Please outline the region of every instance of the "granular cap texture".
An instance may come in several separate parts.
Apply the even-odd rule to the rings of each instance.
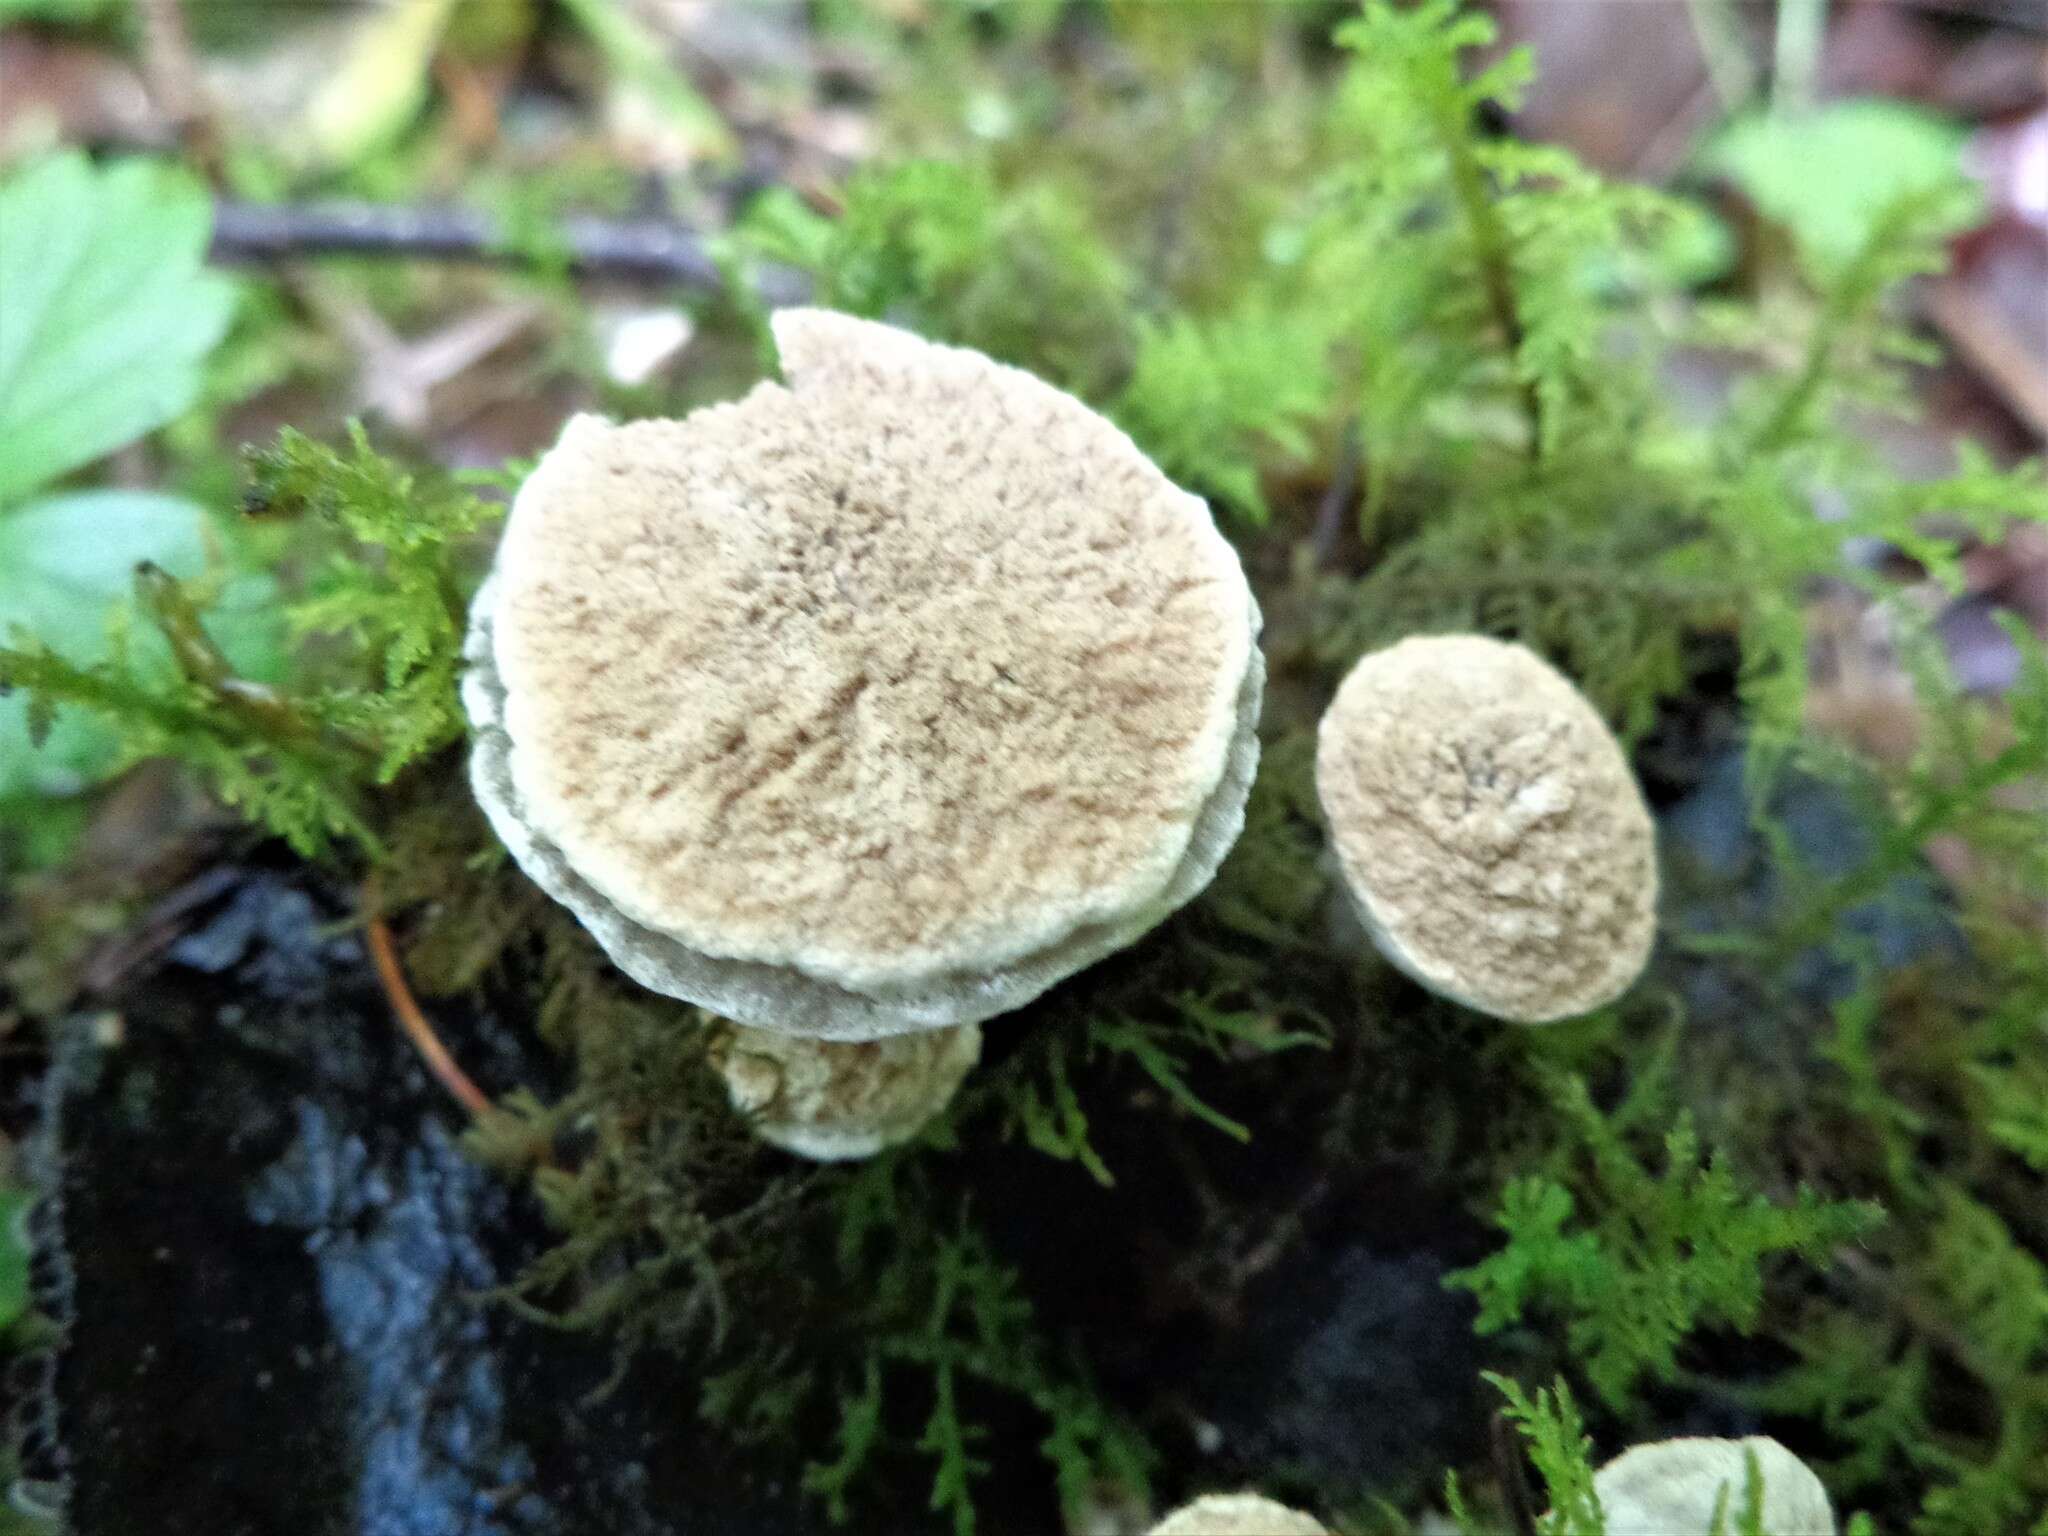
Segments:
[[[1318,733],[1317,784],[1339,862],[1373,940],[1392,962],[1434,991],[1501,1018],[1534,1024],[1582,1013],[1616,998],[1641,973],[1654,937],[1657,883],[1652,822],[1621,750],[1599,715],[1566,679],[1527,649],[1483,636],[1413,637],[1361,660],[1340,687]]]
[[[1175,487],[1111,423],[1029,374],[868,321],[796,309],[773,317],[786,378],[679,421],[572,420],[517,496],[492,577],[473,607],[465,701],[478,732],[471,773],[482,803],[513,853],[641,982],[757,1027],[854,1040],[990,1017],[1129,941],[1206,885],[1238,831],[1256,757],[1257,613],[1238,562],[1200,501]]]
[[[981,1027],[973,1024],[862,1042],[827,1041],[729,1025],[718,1042],[715,1059],[734,1107],[749,1115],[760,1138],[786,1150],[821,1161],[858,1159],[909,1139],[944,1110],[981,1054]]]
[[[1253,1493],[1207,1495],[1173,1513],[1153,1529],[1149,1536],[1327,1536],[1325,1529],[1317,1520]]]
[[[1721,1529],[1729,1533],[1748,1528],[1741,1524],[1749,1496],[1749,1458],[1753,1455],[1761,1489],[1758,1526],[1763,1536],[1836,1536],[1836,1520],[1824,1487],[1808,1467],[1779,1443],[1765,1436],[1740,1439],[1683,1438],[1635,1447],[1599,1469],[1593,1483],[1609,1536],[1709,1536],[1717,1506],[1723,1509]]]

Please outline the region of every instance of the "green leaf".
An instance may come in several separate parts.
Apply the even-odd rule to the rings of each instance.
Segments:
[[[177,577],[197,577],[208,562],[202,509],[180,498],[151,492],[108,490],[49,497],[0,518],[0,644],[24,632],[70,659],[81,663],[99,660],[107,651],[106,625],[110,609],[128,594],[136,565],[151,561]],[[25,792],[65,792],[94,776],[113,760],[115,736],[111,729],[75,711],[62,711],[49,723],[46,742],[35,743],[27,697],[0,698],[0,800]]]
[[[205,567],[208,547],[203,509],[180,497],[146,491],[102,490],[47,497],[0,518],[0,634],[20,625],[51,646],[76,659],[99,654],[104,648],[104,619],[109,604],[128,593],[136,565],[151,561],[177,577],[197,577]]]
[[[1800,115],[1756,115],[1731,124],[1705,151],[1706,166],[1738,183],[1765,216],[1789,230],[1805,255],[1824,272],[1836,272],[1853,260],[1876,226],[1882,212],[1903,198],[1965,186],[1960,157],[1966,130],[1947,119],[1896,102],[1851,99]]]
[[[231,315],[234,289],[225,279],[201,270],[210,230],[210,206],[200,184],[179,172],[135,159],[98,169],[81,154],[68,152],[37,161],[0,189],[0,436],[0,506],[155,429],[190,406],[200,390],[200,362],[224,333]]]

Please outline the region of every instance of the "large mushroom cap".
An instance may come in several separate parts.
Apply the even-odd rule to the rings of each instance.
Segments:
[[[1171,1514],[1153,1529],[1149,1536],[1328,1536],[1323,1526],[1313,1518],[1253,1493],[1207,1495]]]
[[[799,1155],[822,1161],[858,1160],[909,1139],[944,1111],[981,1054],[981,1027],[972,1024],[863,1042],[828,1041],[729,1025],[714,1058],[734,1106],[748,1116],[761,1139]]]
[[[647,985],[756,1027],[850,1040],[979,1020],[1015,1006],[1143,932],[1206,885],[1238,831],[1256,757],[1257,613],[1237,560],[1200,501],[1175,487],[1110,422],[1028,374],[882,325],[822,311],[791,310],[772,322],[788,380],[677,421],[572,420],[516,497],[493,575],[474,605],[464,697],[477,731],[472,780],[500,835],[535,880],[574,909],[625,970]]]
[[[1759,1526],[1764,1536],[1836,1536],[1836,1521],[1825,1490],[1814,1473],[1780,1443],[1764,1436],[1739,1440],[1684,1438],[1635,1447],[1605,1465],[1594,1476],[1595,1491],[1609,1536],[1709,1536],[1717,1505],[1723,1509],[1723,1531],[1738,1532],[1747,1503],[1749,1456],[1753,1455],[1762,1490]]]
[[[1565,678],[1525,648],[1483,636],[1410,638],[1361,660],[1342,684],[1318,731],[1317,785],[1339,861],[1373,940],[1390,960],[1431,990],[1501,1018],[1535,1024],[1582,1013],[1616,998],[1641,973],[1654,936],[1657,885],[1652,822],[1621,750],[1599,715]]]

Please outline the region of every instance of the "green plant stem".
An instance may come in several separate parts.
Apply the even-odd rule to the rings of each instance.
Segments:
[[[1756,88],[1756,67],[1750,57],[1731,0],[1687,0],[1687,10],[1710,81],[1725,110],[1734,111],[1745,105]]]
[[[1772,95],[1772,111],[1782,115],[1803,111],[1812,105],[1820,50],[1824,36],[1827,0],[1779,0],[1774,43]]]
[[[1875,221],[1854,257],[1827,285],[1820,313],[1807,343],[1800,368],[1774,410],[1743,447],[1744,460],[1786,448],[1795,435],[1806,412],[1832,372],[1838,348],[1861,314],[1876,305],[1885,287],[1898,279],[1889,269],[1902,242],[1940,206],[1941,190],[1909,192],[1890,204]]]
[[[1861,285],[1847,279],[1832,286],[1809,340],[1799,370],[1777,405],[1749,442],[1746,457],[1779,451],[1790,442],[1812,402],[1829,375],[1839,340],[1856,312]]]
[[[1473,152],[1462,120],[1446,101],[1437,105],[1437,128],[1447,152],[1455,195],[1472,237],[1488,305],[1505,348],[1511,373],[1517,378],[1529,432],[1528,456],[1533,460],[1541,457],[1543,438],[1543,407],[1535,382],[1523,373],[1520,354],[1525,334],[1517,307],[1510,243],[1488,190],[1484,172]]]
[[[80,667],[48,653],[22,654],[0,646],[0,696],[19,686],[52,703],[86,707],[110,718],[147,720],[166,738],[206,736],[230,751],[245,751],[249,743],[239,734],[229,737],[216,717],[154,691]],[[297,764],[303,771],[331,785],[346,784],[353,766],[305,741],[295,732],[279,731],[259,714],[242,716],[242,727],[262,742],[262,750]],[[375,858],[383,846],[370,826],[358,796],[335,787],[345,821],[341,828]],[[232,701],[233,694],[221,694],[223,703]]]
[[[135,587],[138,605],[162,634],[183,677],[206,690],[273,746],[309,747],[318,735],[275,689],[238,677],[229,661],[206,632],[198,610],[176,579],[150,561],[136,568]]]
[[[349,786],[362,771],[367,753],[354,742],[339,749],[323,739],[321,731],[285,697],[268,686],[242,678],[205,630],[199,610],[179,582],[152,562],[137,567],[135,585],[137,604],[164,637],[182,677],[214,698],[272,752],[292,759],[326,781],[345,808],[350,831],[373,855],[381,848],[361,799]],[[170,713],[187,716],[191,725],[209,732],[215,727],[200,714],[170,706]],[[152,713],[166,713],[155,699],[146,699]]]

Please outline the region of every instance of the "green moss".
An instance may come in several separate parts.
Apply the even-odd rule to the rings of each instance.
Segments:
[[[1791,1253],[1823,1268],[1832,1263],[1834,1247],[1865,1238],[1882,1223],[1883,1212],[1869,1203],[1821,1201],[1805,1188],[1780,1204],[1744,1188],[1722,1158],[1702,1158],[1696,1132],[1683,1112],[1663,1138],[1663,1168],[1653,1171],[1631,1150],[1629,1128],[1652,1116],[1669,1086],[1654,1074],[1636,1086],[1612,1118],[1593,1107],[1582,1080],[1563,1075],[1551,1085],[1561,1129],[1578,1140],[1554,1147],[1555,1168],[1521,1175],[1506,1186],[1495,1222],[1507,1240],[1502,1250],[1448,1280],[1481,1298],[1480,1331],[1495,1333],[1542,1305],[1566,1318],[1566,1346],[1583,1376],[1612,1404],[1625,1404],[1644,1375],[1667,1380],[1677,1372],[1677,1346],[1703,1326],[1753,1332],[1763,1313],[1766,1261]],[[1581,1212],[1575,1186],[1598,1205]]]
[[[374,859],[384,852],[371,792],[455,742],[464,732],[456,681],[466,620],[464,542],[498,513],[459,487],[410,471],[375,452],[358,426],[346,451],[318,444],[287,427],[273,447],[251,455],[244,511],[253,517],[292,520],[300,529],[284,612],[295,637],[310,641],[285,688],[240,676],[208,626],[209,611],[223,596],[220,583],[185,584],[152,565],[136,571],[134,606],[109,614],[110,650],[103,660],[79,663],[26,636],[0,647],[0,692],[22,689],[29,697],[31,734],[47,732],[61,710],[99,715],[119,731],[125,760],[170,756],[189,766],[223,800],[309,857],[324,855],[337,840]],[[136,613],[149,623],[175,662],[168,671],[145,665],[129,642]]]
[[[484,1160],[528,1176],[547,1219],[564,1235],[506,1294],[505,1298],[534,1320],[569,1329],[603,1329],[613,1336],[621,1362],[650,1344],[686,1353],[724,1344],[736,1281],[773,1262],[778,1228],[795,1216],[809,1181],[803,1174],[773,1171],[707,1064],[709,1035],[702,1011],[645,992],[624,981],[572,919],[552,910],[540,915],[537,1026],[575,1064],[575,1084],[559,1101],[544,1105],[530,1093],[516,1093],[472,1132],[471,1145]]]

